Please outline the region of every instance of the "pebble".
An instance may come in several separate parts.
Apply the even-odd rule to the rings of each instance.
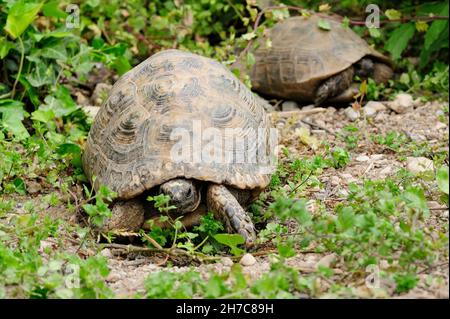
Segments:
[[[380,178],[384,178],[388,176],[392,173],[392,168],[391,166],[387,166],[382,169],[382,170],[378,172],[378,174]]]
[[[113,258],[113,255],[110,249],[106,248],[104,248],[100,253],[100,255],[104,257],[110,259],[108,258]]]
[[[363,108],[364,113],[367,118],[371,118],[375,116],[377,114],[377,110],[376,110],[373,108],[369,106],[367,106]]]
[[[347,173],[343,173],[340,175],[343,181],[345,181],[348,185],[348,183],[357,182],[357,179],[352,175]]]
[[[355,111],[352,107],[349,107],[344,110],[344,113],[349,120],[352,121],[356,121],[360,116],[359,112]]]
[[[434,166],[433,161],[427,158],[423,157],[408,157],[406,161],[406,169],[411,172],[415,174],[434,170]]]
[[[394,101],[390,102],[390,108],[394,110],[395,112],[400,113],[405,113],[408,109],[413,107],[414,103],[414,101],[411,95],[404,93],[400,93],[395,97]]]
[[[306,106],[301,107],[301,110],[311,110],[315,108],[315,105],[311,104]]]
[[[336,186],[340,184],[340,178],[337,176],[332,176],[330,179],[331,184],[334,186]]]
[[[332,253],[334,254],[330,254],[323,257],[315,264],[315,269],[318,269],[320,265],[321,266],[325,267],[330,268],[331,264],[335,262],[336,260],[336,254]]]
[[[294,111],[299,109],[297,102],[293,101],[286,101],[282,103],[281,107],[282,111]]]
[[[255,258],[252,254],[248,253],[247,253],[243,255],[240,261],[240,264],[243,266],[251,266],[255,264],[256,263],[256,259]]]
[[[378,161],[382,159],[383,159],[384,155],[382,154],[374,154],[370,156],[370,159],[373,161]]]
[[[41,184],[35,181],[31,180],[26,182],[26,189],[29,194],[34,194],[39,192],[43,189],[42,188]]]
[[[368,101],[364,107],[364,109],[366,108],[370,108],[376,111],[377,112],[387,110],[387,108],[383,103],[376,101]]]
[[[224,258],[221,258],[220,262],[225,266],[232,266],[233,264],[233,262],[231,258],[227,257],[222,257]]]
[[[82,106],[83,111],[89,116],[93,118],[95,118],[96,115],[100,109],[100,107],[94,106]]]
[[[357,157],[356,158],[355,160],[359,162],[365,162],[370,160],[371,159],[367,156],[365,155],[361,155]]]

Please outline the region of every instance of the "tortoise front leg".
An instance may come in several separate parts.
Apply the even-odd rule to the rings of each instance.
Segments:
[[[136,198],[125,201],[119,201],[113,204],[113,207],[111,208],[112,216],[106,219],[104,224],[101,228],[102,231],[112,231],[112,230],[133,232],[139,230],[144,222],[144,218],[145,210],[144,206],[142,202],[139,198]]]
[[[319,85],[316,92],[314,103],[317,106],[321,104],[325,101],[340,94],[350,87],[350,86],[353,81],[354,70],[353,65],[345,70],[339,73],[332,76]]]
[[[244,237],[246,246],[251,247],[256,239],[256,232],[250,217],[237,200],[227,188],[225,185],[211,184],[208,186],[206,198],[208,210],[213,211],[216,217],[222,220],[225,224],[226,230],[230,233],[239,233]]]

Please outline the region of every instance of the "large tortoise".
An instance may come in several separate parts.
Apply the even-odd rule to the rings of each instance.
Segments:
[[[211,59],[176,50],[167,50],[155,54],[124,75],[116,82],[97,115],[91,128],[82,158],[83,166],[86,175],[97,190],[103,183],[118,194],[118,199],[112,206],[113,215],[106,227],[110,229],[135,230],[142,226],[150,205],[146,200],[148,194],[162,193],[171,196],[170,204],[177,208],[170,213],[173,218],[183,215],[185,220],[193,220],[198,212],[212,211],[223,220],[227,231],[242,234],[249,246],[255,239],[255,230],[251,220],[243,206],[253,200],[269,182],[273,167],[271,163],[273,152],[270,137],[270,126],[268,117],[261,102],[229,71],[219,63]]]
[[[286,99],[313,102],[317,105],[332,99],[337,102],[349,101],[353,98],[356,86],[351,86],[355,74],[363,78],[372,77],[378,83],[385,83],[393,74],[390,60],[375,50],[348,27],[342,26],[341,22],[330,18],[326,19],[330,26],[330,30],[324,30],[319,27],[319,21],[324,18],[317,15],[301,16],[292,17],[278,23],[268,31],[267,38],[262,38],[257,42],[258,46],[254,52],[256,62],[249,72],[253,89],[265,95]],[[268,37],[271,42],[271,47],[266,44]]]

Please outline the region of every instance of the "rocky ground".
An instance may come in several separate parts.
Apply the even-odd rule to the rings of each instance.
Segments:
[[[346,147],[342,134],[344,128],[350,125],[357,128],[359,136],[354,145],[350,151],[352,161],[342,169],[326,169],[318,177],[323,186],[309,189],[305,195],[309,201],[309,208],[313,213],[319,203],[331,208],[348,193],[348,185],[352,182],[359,184],[368,179],[382,179],[395,175],[401,167],[417,175],[435,169],[433,163],[420,148],[425,144],[430,152],[448,151],[448,120],[443,120],[448,103],[436,101],[424,102],[402,93],[395,100],[387,102],[368,102],[360,114],[351,108],[300,106],[293,102],[276,103],[277,110],[271,113],[271,118],[280,135],[280,144],[292,154],[300,158],[314,154],[322,141]],[[47,247],[62,249],[67,252],[88,256],[99,254],[107,258],[110,272],[105,281],[117,297],[131,297],[145,293],[144,280],[150,274],[163,270],[177,272],[182,272],[194,269],[206,278],[212,273],[229,272],[233,263],[241,263],[244,273],[251,282],[270,270],[273,248],[266,247],[253,251],[241,258],[219,257],[215,262],[203,263],[169,259],[163,254],[149,255],[126,251],[122,248],[91,246],[84,245],[80,235],[70,231],[63,239],[41,241],[42,255]],[[385,283],[382,290],[369,290],[363,282],[353,282],[340,267],[341,259],[337,254],[308,252],[299,253],[294,257],[288,259],[287,263],[303,274],[315,273],[320,265],[333,268],[335,275],[342,279],[342,284],[355,288],[347,297],[449,298],[448,246],[442,251],[438,251],[439,261],[434,268],[421,269],[417,286],[405,294],[395,294],[391,283]],[[78,183],[66,192],[60,192],[60,204],[48,205],[48,196],[56,189],[41,177],[31,180],[25,180],[29,196],[13,195],[16,202],[14,216],[24,214],[24,203],[30,201],[41,214],[63,219],[70,224],[85,224],[85,218],[82,213],[74,214],[74,210],[80,212],[83,198],[82,188]],[[405,153],[390,151],[389,146],[372,143],[370,136],[384,134],[392,131],[401,132],[411,141],[416,142],[417,148]],[[428,204],[431,214],[426,225],[448,234],[448,207],[442,205],[430,187]],[[317,284],[320,290],[329,291],[330,283],[319,278]],[[99,108],[92,106],[85,109],[93,115]],[[324,292],[321,297],[335,297]],[[390,266],[381,262],[380,268]],[[96,97],[99,101],[91,104],[100,104],[100,97]]]
[[[419,142],[427,142],[433,149],[448,148],[448,124],[442,123],[438,118],[443,115],[442,102],[427,102],[413,101],[410,96],[404,95],[391,102],[370,102],[364,109],[364,114],[369,120],[364,129],[367,135],[395,130],[404,133],[412,140]],[[399,154],[386,152],[363,139],[358,146],[357,151],[352,153],[352,161],[345,169],[338,172],[327,170],[320,178],[325,187],[312,193],[311,201],[314,210],[314,200],[331,202],[347,192],[347,185],[351,182],[361,183],[362,179],[382,179],[392,175],[400,168],[405,168],[411,172],[418,173],[425,171],[432,166],[433,162],[424,157],[409,156],[399,159]],[[288,147],[293,153],[310,153],[311,145],[299,145],[299,128],[304,127],[319,141],[323,140],[334,141],[342,128],[348,124],[363,125],[360,121],[356,124],[358,113],[351,108],[338,109],[331,107],[320,109],[311,107],[299,108],[294,102],[290,102],[281,113],[274,113],[272,117],[275,126],[279,128],[281,133],[281,143]],[[117,250],[106,248],[100,253],[108,258],[111,272],[107,278],[108,283],[118,296],[125,297],[133,296],[137,292],[144,292],[143,283],[148,274],[164,269],[179,272],[194,268],[190,265],[167,267],[163,257],[153,258],[135,256],[130,259],[125,257]],[[448,274],[448,246],[445,260],[438,268],[423,271],[420,275],[420,282],[416,288],[401,296],[403,298],[449,298]],[[319,264],[329,266],[333,261],[335,272],[339,274],[338,256],[331,254],[301,253],[288,260],[288,264],[298,269],[303,273],[315,272]],[[266,255],[254,257],[250,254],[235,262],[240,262],[246,275],[254,280],[270,269],[270,257]],[[448,230],[448,208],[435,201],[428,201],[432,214],[430,221],[434,227]],[[225,272],[230,270],[233,260],[227,256],[218,262],[193,267],[206,276],[210,272]],[[375,297],[361,283],[355,291],[358,297]],[[388,297],[392,290],[388,287],[377,297]],[[429,282],[429,275],[440,279]]]

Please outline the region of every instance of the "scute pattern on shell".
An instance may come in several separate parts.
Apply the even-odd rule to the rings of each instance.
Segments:
[[[290,18],[282,22],[277,23],[269,32],[268,36],[272,43],[269,49],[265,43],[268,38],[264,38],[259,41],[259,46],[254,53],[256,62],[250,72],[253,90],[272,96],[285,97],[296,99],[313,100],[315,92],[321,81],[344,70],[365,56],[369,55],[385,63],[390,63],[389,59],[372,48],[361,38],[349,28],[343,27],[340,22],[331,19],[327,19],[332,30],[323,30],[318,27],[319,20],[323,18],[316,15],[308,17],[299,16]]]
[[[170,138],[174,129],[184,128],[193,134],[193,121],[200,123],[202,128],[214,127],[222,132],[227,128],[241,128],[240,133],[250,139],[245,148],[254,148],[255,152],[269,155],[274,151],[268,148],[267,140],[269,133],[269,120],[260,101],[229,71],[216,61],[193,54],[175,50],[167,50],[154,55],[121,77],[114,85],[109,96],[97,115],[91,129],[82,158],[85,172],[90,180],[96,175],[94,187],[105,184],[118,193],[119,198],[126,199],[133,198],[144,191],[176,177],[183,177],[229,185],[241,189],[261,189],[268,185],[270,176],[261,172],[257,163],[241,163],[237,165],[198,162],[174,163],[171,157],[171,150],[177,141]],[[266,136],[257,142],[251,139],[250,131],[260,128]],[[237,148],[228,149],[236,156],[244,150]],[[229,138],[224,134],[224,139]]]

